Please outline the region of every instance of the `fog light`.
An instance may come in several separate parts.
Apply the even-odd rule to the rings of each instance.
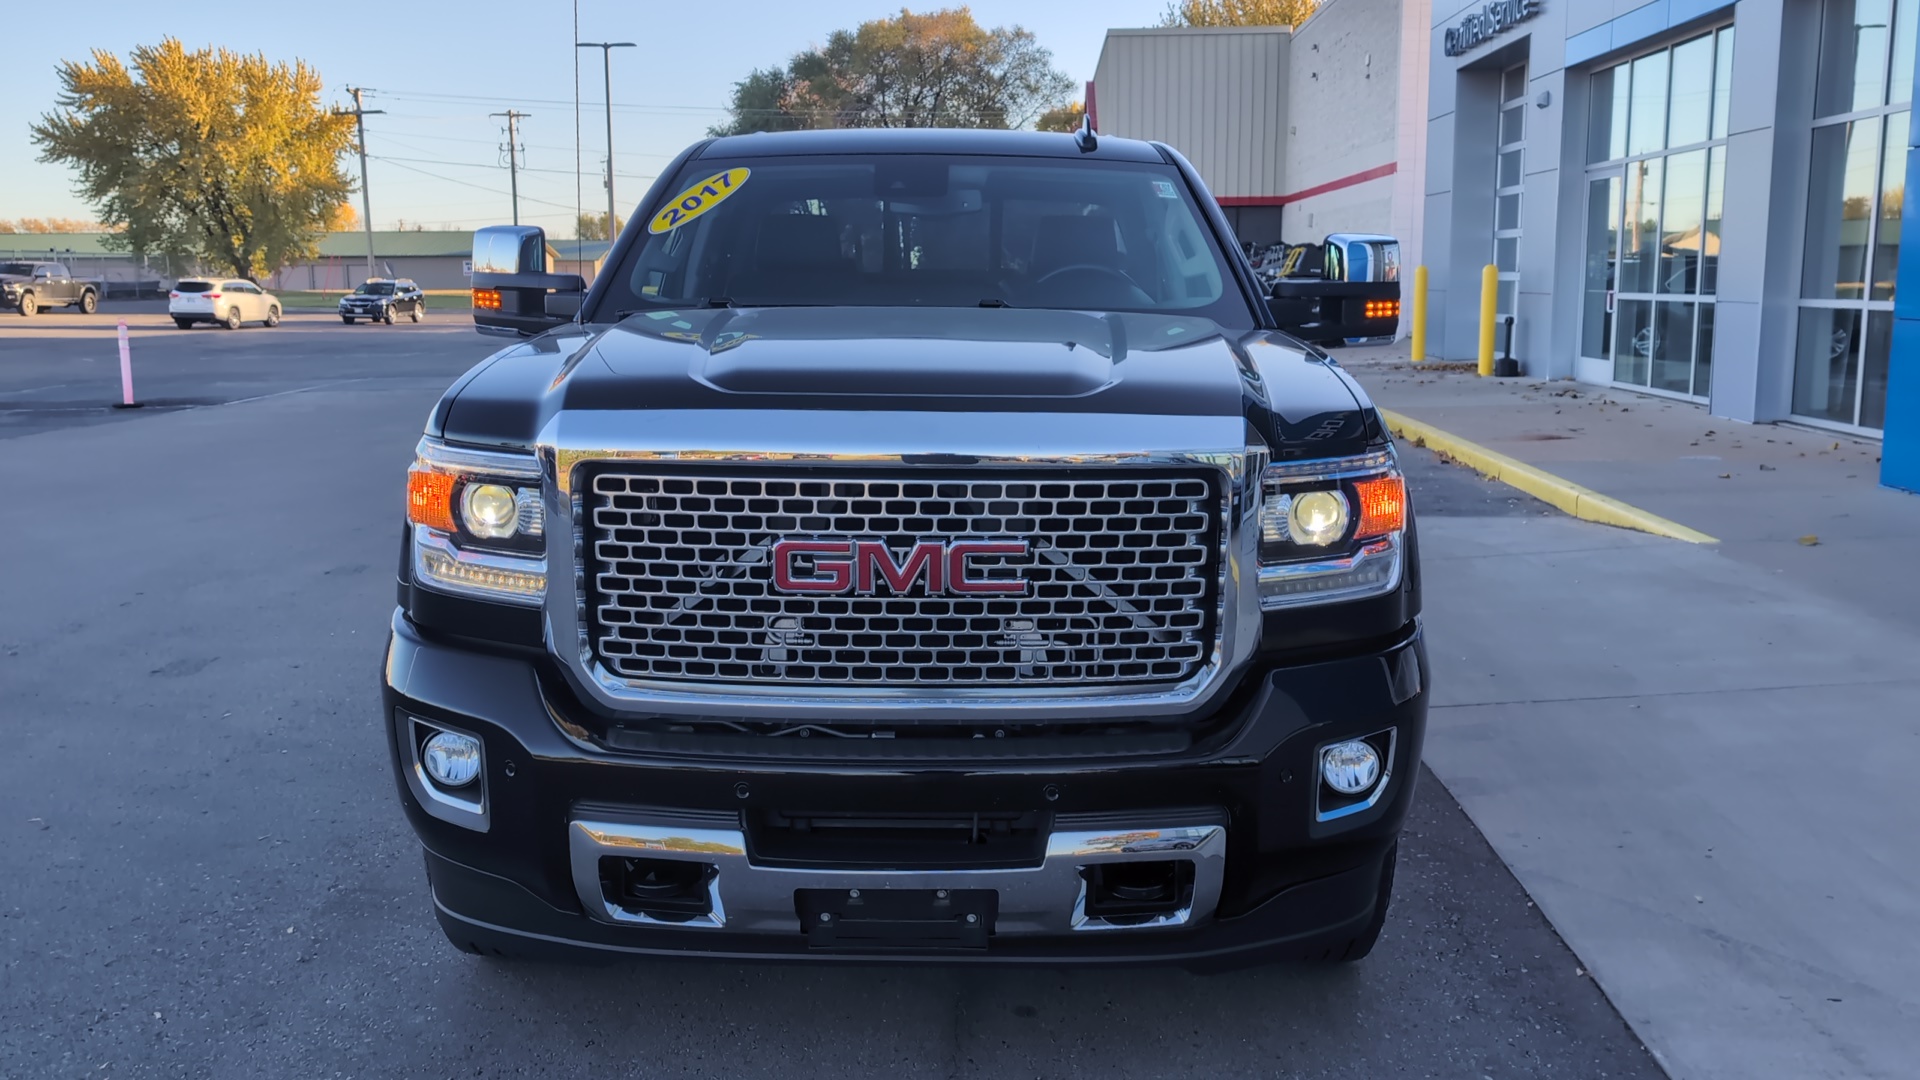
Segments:
[[[1374,786],[1380,775],[1380,757],[1374,747],[1364,741],[1352,740],[1329,745],[1322,750],[1322,776],[1330,788],[1344,795],[1360,795]]]
[[[441,730],[431,736],[425,743],[422,756],[425,769],[435,782],[448,788],[458,788],[470,783],[478,776],[481,764],[481,749],[478,741],[470,736]]]

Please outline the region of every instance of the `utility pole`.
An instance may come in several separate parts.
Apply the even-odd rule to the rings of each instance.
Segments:
[[[367,247],[367,277],[375,277],[375,255],[367,176],[367,157],[364,115],[383,114],[384,110],[367,110],[363,107],[362,98],[363,88],[347,87],[347,92],[353,97],[355,108],[349,113],[344,110],[335,110],[341,114],[355,116],[358,128],[358,148],[360,163],[363,210],[362,215]]]
[[[510,109],[504,112],[489,115],[496,117],[505,117],[507,121],[507,150],[509,155],[510,179],[513,205],[512,209],[514,226],[519,224],[518,211],[517,178],[517,120],[531,115]]]
[[[616,225],[614,175],[613,136],[611,109],[610,52],[613,47],[636,47],[634,42],[576,42],[576,48],[599,47],[603,52],[603,66],[605,82],[607,141],[607,158],[606,183],[608,198],[608,207],[606,223],[606,240],[614,241]]]

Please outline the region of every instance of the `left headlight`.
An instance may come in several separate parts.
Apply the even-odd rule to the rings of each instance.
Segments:
[[[450,593],[535,607],[543,601],[546,584],[544,521],[538,460],[531,454],[517,454],[452,447],[437,439],[422,438],[408,477],[408,516],[412,526],[412,564],[416,582]]]
[[[1405,483],[1391,449],[1358,457],[1271,465],[1263,472],[1259,552],[1259,587],[1263,608],[1271,609],[1367,598],[1387,593],[1400,586],[1403,569],[1403,537],[1409,515]]]

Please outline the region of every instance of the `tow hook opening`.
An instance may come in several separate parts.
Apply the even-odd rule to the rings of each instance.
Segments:
[[[1121,925],[1177,913],[1191,904],[1193,891],[1195,865],[1190,859],[1189,860],[1137,861],[1096,864],[1081,868],[1080,874],[1086,884],[1085,916]]]
[[[711,864],[674,860],[607,856],[600,859],[599,866],[603,895],[608,903],[631,914],[661,921],[676,922],[705,917],[713,913],[712,883],[717,876],[717,868]]]

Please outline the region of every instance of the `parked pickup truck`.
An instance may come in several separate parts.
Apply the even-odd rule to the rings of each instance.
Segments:
[[[74,279],[66,265],[50,262],[0,262],[0,307],[16,309],[21,316],[30,316],[42,309],[61,306],[74,307],[89,315],[97,309],[99,288],[96,282]]]
[[[1220,209],[1189,163],[1169,146],[1079,133],[863,130],[759,134],[701,141],[666,166],[591,287],[547,271],[540,229],[498,226],[475,234],[474,317],[482,332],[523,337],[464,374],[434,407],[412,464],[382,691],[398,797],[423,844],[437,918],[455,946],[487,956],[559,949],[610,954],[1053,963],[1165,962],[1200,968],[1272,958],[1358,960],[1380,935],[1422,750],[1429,696],[1415,524],[1393,442],[1363,390],[1335,362],[1277,322]],[[1313,331],[1345,338],[1383,330],[1319,304]]]

